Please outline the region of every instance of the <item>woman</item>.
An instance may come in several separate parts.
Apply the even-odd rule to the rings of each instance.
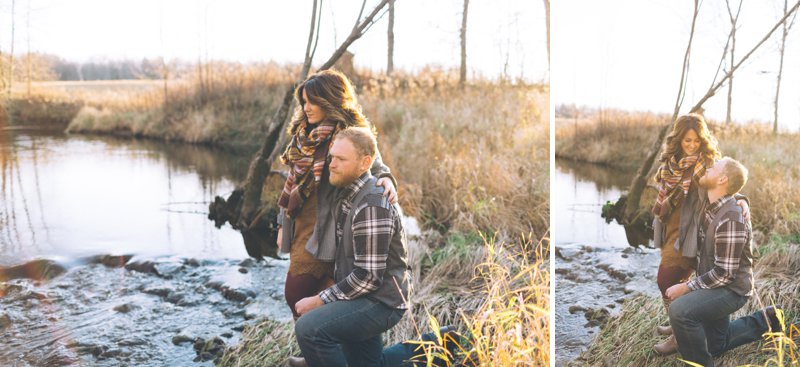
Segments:
[[[706,197],[704,190],[698,186],[698,181],[720,156],[716,141],[710,134],[704,119],[700,114],[689,114],[678,117],[666,142],[666,146],[660,158],[661,165],[656,173],[655,180],[658,184],[659,190],[652,212],[654,216],[654,236],[655,246],[661,248],[661,259],[658,270],[657,281],[667,312],[671,301],[666,295],[666,291],[670,286],[687,281],[694,271],[698,246],[696,233],[700,224],[698,216],[703,201]],[[655,345],[653,349],[662,354],[667,355],[677,351],[677,345],[670,326],[658,326],[657,333],[670,336],[667,339]],[[739,200],[738,204],[743,207],[746,214],[749,208],[744,200]]]
[[[362,113],[350,82],[342,73],[331,70],[324,70],[308,77],[295,91],[295,97],[299,104],[288,130],[292,139],[280,160],[290,168],[289,176],[286,181],[278,203],[281,210],[278,219],[279,224],[278,243],[281,252],[290,254],[290,263],[285,284],[285,298],[296,320],[299,316],[294,306],[299,300],[316,294],[333,284],[335,241],[335,227],[330,210],[335,207],[335,189],[328,181],[328,151],[332,141],[337,132],[349,126],[369,127],[369,123]],[[379,153],[371,169],[372,174],[379,178],[377,185],[383,186],[391,202],[396,202],[396,187],[388,167],[383,164]]]

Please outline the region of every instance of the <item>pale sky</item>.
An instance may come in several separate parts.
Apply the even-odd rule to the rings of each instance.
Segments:
[[[254,61],[302,62],[308,34],[312,1],[204,0],[126,0],[16,0],[16,52],[26,52],[28,38],[33,50],[56,54],[70,60],[138,58],[164,56],[192,61],[207,52],[210,59]],[[468,70],[493,78],[502,73],[508,59],[507,75],[513,78],[522,76],[529,81],[547,81],[548,75],[544,6],[542,1],[471,0],[468,15]],[[427,65],[458,67],[460,54],[459,34],[462,0],[396,0],[395,31],[395,67],[414,71]],[[323,2],[321,33],[315,60],[318,66],[350,32],[362,3],[356,0],[328,0]],[[388,15],[384,17],[349,49],[356,54],[355,65],[380,70],[385,70]],[[7,53],[10,47],[11,0],[0,0],[0,50]],[[377,4],[378,0],[368,0],[365,15]],[[30,5],[30,32],[25,23]]]
[[[680,80],[680,71],[690,30],[693,0],[560,0],[552,3],[552,98],[557,105],[562,103],[631,110],[645,110],[672,113]],[[735,121],[772,121],[775,88],[779,59],[779,30],[735,73],[732,116]],[[702,1],[693,47],[687,92],[681,113],[687,112],[708,90],[718,64],[730,28],[724,0]],[[800,131],[800,28],[796,23],[787,40],[779,113],[779,126],[790,131]],[[736,57],[744,56],[782,16],[783,0],[744,1],[737,38]],[[726,113],[727,87],[723,87],[705,106],[707,116],[724,121]]]

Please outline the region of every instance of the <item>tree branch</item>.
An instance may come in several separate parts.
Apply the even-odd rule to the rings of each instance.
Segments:
[[[715,85],[707,91],[707,92],[690,111],[694,112],[701,108],[704,103],[713,96],[720,87],[722,87],[727,80],[732,77],[733,73],[764,43],[769,39],[776,29],[780,27],[800,6],[800,1],[798,1],[770,30],[740,61],[734,65],[730,71]]]

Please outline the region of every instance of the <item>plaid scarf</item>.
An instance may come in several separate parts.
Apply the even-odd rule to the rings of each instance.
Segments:
[[[664,221],[677,205],[688,193],[691,183],[693,179],[698,179],[704,175],[706,170],[706,166],[705,159],[699,159],[699,155],[693,155],[682,158],[679,162],[673,155],[669,161],[661,165],[656,176],[656,180],[660,185],[659,193],[652,211],[652,213]]]
[[[323,121],[307,133],[308,122],[301,122],[281,158],[282,163],[290,166],[290,172],[278,201],[278,205],[286,209],[290,217],[295,218],[305,202],[320,181],[330,146],[330,141],[336,130],[336,122]]]

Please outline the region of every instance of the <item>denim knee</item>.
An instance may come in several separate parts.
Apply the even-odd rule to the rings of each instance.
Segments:
[[[301,317],[295,321],[295,334],[298,342],[306,341],[312,339],[316,332],[314,322],[311,322],[308,317]]]
[[[684,323],[692,319],[691,317],[692,313],[692,307],[691,302],[681,302],[686,300],[685,299],[679,298],[670,304],[669,311],[669,315],[670,323]]]

